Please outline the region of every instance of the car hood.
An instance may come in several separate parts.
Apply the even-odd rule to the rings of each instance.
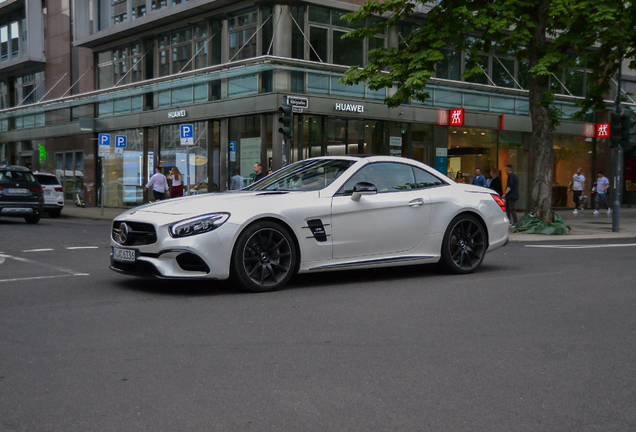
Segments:
[[[166,200],[137,207],[121,214],[120,218],[142,212],[148,214],[181,216],[198,215],[215,212],[230,212],[236,208],[245,205],[245,201],[250,201],[250,206],[260,206],[263,204],[257,201],[288,199],[289,195],[297,194],[299,192],[269,191],[238,191],[234,192],[223,192],[206,194]]]

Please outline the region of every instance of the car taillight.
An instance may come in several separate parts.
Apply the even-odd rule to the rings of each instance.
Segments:
[[[499,205],[503,212],[506,212],[505,204],[501,197],[497,194],[490,194],[497,203]]]
[[[63,188],[61,187],[56,187],[54,188],[56,192],[63,192]]]
[[[38,193],[43,193],[43,190],[41,186],[38,186],[29,188],[31,191]]]

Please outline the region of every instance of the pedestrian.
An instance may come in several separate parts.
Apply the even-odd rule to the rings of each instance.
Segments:
[[[489,188],[496,192],[500,197],[503,193],[501,179],[498,174],[498,170],[492,169],[490,171],[490,177],[491,175],[490,181]]]
[[[508,218],[510,221],[513,228],[516,227],[518,220],[516,212],[516,203],[519,198],[519,181],[518,177],[513,170],[513,166],[509,164],[505,166],[505,172],[508,176],[506,189],[502,196],[505,199],[506,211]]]
[[[578,167],[576,172],[573,176],[573,180],[570,184],[570,190],[573,194],[573,200],[575,207],[573,213],[577,215],[579,208],[582,212],[583,209],[581,205],[581,199],[580,199],[584,189],[584,183],[586,179],[582,173],[583,172],[582,168]]]
[[[243,179],[240,175],[239,170],[235,170],[234,174],[230,179],[230,190],[239,190],[243,188]]]
[[[172,181],[172,186],[170,192],[170,196],[174,198],[183,197],[183,178],[177,166],[173,166],[168,177],[167,178]]]
[[[254,183],[260,180],[266,176],[263,172],[263,164],[259,162],[260,163],[255,163],[254,168],[255,176],[253,181]]]
[[[475,175],[473,178],[472,184],[478,186],[486,187],[486,181],[485,177],[481,174],[481,172],[480,168],[476,168],[475,171]]]
[[[168,185],[166,177],[161,172],[161,167],[156,165],[155,169],[155,173],[150,179],[144,189],[144,194],[152,186],[153,195],[156,201],[164,199],[166,194],[170,197],[170,193],[168,189]]]
[[[466,181],[461,170],[457,171],[455,181],[455,182],[460,183],[466,183]]]
[[[609,188],[609,182],[602,171],[599,171],[597,175],[596,188],[595,206],[595,210],[593,214],[596,216],[599,214],[599,210],[600,202],[603,202],[607,209],[607,214],[611,213],[607,198],[607,192]]]

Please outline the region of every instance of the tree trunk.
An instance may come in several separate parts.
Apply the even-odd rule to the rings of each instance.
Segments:
[[[531,142],[534,158],[533,180],[531,194],[530,211],[547,224],[552,222],[552,187],[554,163],[553,154],[553,122],[550,112],[550,107],[544,100],[544,95],[550,91],[548,76],[534,76],[530,73],[528,78],[529,92],[529,106],[532,125]],[[548,43],[545,36],[547,11],[549,0],[541,0],[536,16],[537,20],[534,35],[528,46],[529,62],[530,69],[537,65],[541,55],[542,49]]]

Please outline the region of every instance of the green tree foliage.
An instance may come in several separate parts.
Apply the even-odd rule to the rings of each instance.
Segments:
[[[594,72],[588,83],[587,99],[580,104],[583,113],[589,109],[604,110],[604,100],[609,92],[611,80],[617,68],[616,62],[621,53],[629,58],[634,52],[627,49],[626,40],[634,40],[634,7],[621,0],[447,0],[431,2],[419,0],[367,0],[358,11],[345,15],[352,22],[360,22],[367,17],[382,15],[389,19],[372,27],[353,30],[346,37],[372,37],[383,30],[384,26],[396,27],[413,15],[416,5],[424,5],[430,8],[423,22],[413,31],[405,36],[400,48],[380,48],[370,51],[368,64],[364,68],[352,67],[341,80],[346,84],[366,83],[373,91],[387,87],[394,89],[384,101],[387,106],[395,108],[410,98],[424,102],[429,96],[425,85],[435,74],[435,67],[444,57],[444,50],[465,51],[468,59],[463,76],[468,79],[484,73],[479,65],[484,56],[493,53],[512,53],[520,60],[529,64],[528,83],[530,111],[533,128],[531,140],[534,151],[534,171],[530,210],[547,223],[551,218],[553,160],[552,133],[558,121],[558,114],[552,106],[555,96],[550,87],[550,77],[556,72],[583,60]]]

